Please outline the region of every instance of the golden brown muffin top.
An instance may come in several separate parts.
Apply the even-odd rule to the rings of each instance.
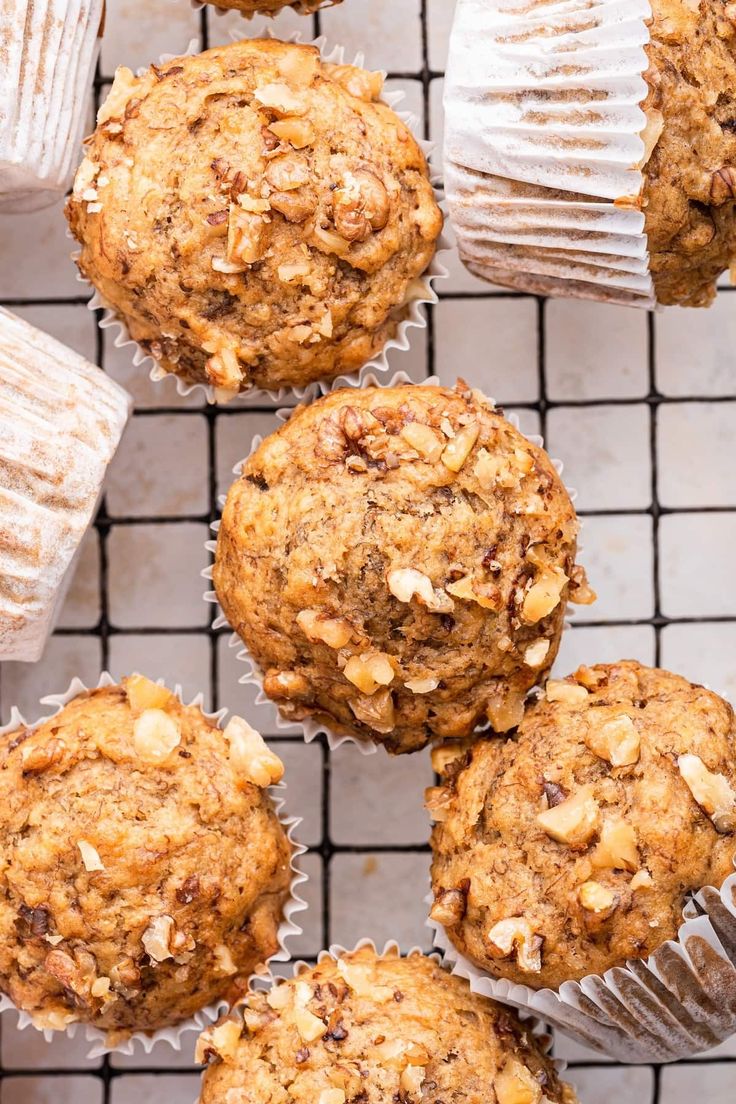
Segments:
[[[250,39],[150,67],[141,78],[120,68],[76,177],[67,212],[73,232],[82,245],[78,266],[125,322],[132,336],[166,368],[187,380],[212,384],[222,399],[249,388],[295,386],[353,371],[377,353],[394,332],[414,289],[413,282],[429,265],[442,224],[422,151],[403,122],[380,98],[383,77],[354,67],[323,62],[316,47]]]
[[[234,717],[222,731],[195,706],[185,706],[167,689],[135,674],[116,685],[79,694],[56,715],[32,730],[23,726],[0,740],[0,988],[40,1026],[60,1029],[77,1020],[114,1032],[157,1029],[185,1018],[217,998],[238,993],[250,973],[277,949],[277,931],[290,881],[290,845],[263,787],[281,777],[282,765],[245,721]]]
[[[230,488],[218,535],[214,583],[223,610],[265,675],[265,689],[290,720],[313,716],[341,732],[379,741],[394,753],[415,750],[437,736],[465,736],[487,720],[500,732],[519,722],[525,693],[550,668],[557,651],[567,600],[591,600],[581,568],[575,567],[577,520],[567,493],[549,457],[520,433],[481,394],[466,387],[404,386],[339,390],[299,410],[246,461],[241,478]]]
[[[220,8],[238,10],[248,17],[257,14],[275,15],[286,7],[291,7],[300,14],[309,14],[329,6],[334,6],[342,0],[205,0],[205,2],[210,3]]]
[[[729,0],[652,0],[651,42],[648,48],[649,66],[646,77],[650,89],[644,106],[648,116],[647,147],[656,143],[645,170],[644,206],[653,277],[659,303],[707,306],[716,295],[716,279],[736,261],[736,134],[733,123],[736,112],[736,10]]]
[[[430,1104],[461,1100],[466,1104],[485,1104],[492,1098],[500,1104],[556,1102],[575,1104],[575,1092],[559,1080],[553,1065],[513,1012],[471,992],[467,983],[448,974],[434,961],[416,953],[401,959],[395,952],[378,956],[372,948],[364,947],[336,958],[324,956],[318,965],[264,993],[251,994],[243,1008],[203,1034],[197,1048],[198,1060],[210,1063],[204,1075],[201,1104],[219,1104],[231,1094],[244,1104],[285,1104],[286,1100],[306,1104],[386,1104],[389,1100]]]
[[[718,887],[732,871],[736,845],[736,728],[732,707],[712,692],[668,672],[624,660],[618,664],[583,667],[567,679],[548,681],[545,695],[528,709],[515,739],[479,741],[457,759],[450,748],[437,753],[435,764],[448,772],[445,786],[428,791],[428,804],[438,822],[432,832],[434,918],[445,925],[456,948],[489,973],[537,988],[552,987],[649,955],[678,932],[687,895],[707,885]]]

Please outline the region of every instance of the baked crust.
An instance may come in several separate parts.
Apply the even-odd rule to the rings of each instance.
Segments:
[[[545,697],[529,707],[515,739],[479,741],[465,756],[449,761],[447,784],[428,795],[438,821],[432,833],[434,912],[459,950],[487,972],[539,990],[646,957],[678,932],[687,895],[707,885],[718,887],[734,870],[736,814],[728,792],[736,799],[736,729],[732,707],[715,694],[676,675],[629,661],[580,669],[566,681],[549,681]]]
[[[266,792],[250,781],[227,736],[194,707],[184,707],[174,695],[137,675],[122,684],[79,694],[57,715],[34,730],[20,728],[0,740],[0,886],[0,988],[41,1027],[61,1028],[78,1020],[120,1035],[135,1030],[151,1031],[181,1021],[219,998],[235,998],[245,987],[249,974],[278,949],[277,933],[290,882],[290,845]],[[140,709],[148,699],[156,708]]]
[[[329,6],[336,6],[342,0],[204,0],[220,8],[238,10],[249,16],[255,14],[275,14],[287,7],[291,7],[301,14],[309,14]]]
[[[66,209],[72,231],[82,245],[78,266],[125,323],[132,337],[155,357],[161,366],[189,382],[211,383],[223,399],[254,386],[272,389],[331,379],[354,370],[379,353],[406,313],[412,283],[429,265],[442,222],[421,148],[395,113],[379,100],[382,77],[353,67],[322,63],[316,47],[251,39],[151,67],[141,78],[122,68],[101,111]]]
[[[337,731],[382,742],[393,753],[417,750],[435,737],[464,736],[488,720],[501,732],[519,722],[524,694],[549,668],[557,652],[567,599],[590,600],[581,569],[574,567],[578,524],[568,494],[548,456],[519,433],[482,395],[469,389],[406,385],[387,388],[342,389],[298,410],[279,431],[269,436],[245,463],[242,476],[229,491],[218,535],[213,581],[222,609],[265,675],[265,689],[290,721],[315,716]]]
[[[574,1091],[559,1080],[552,1062],[542,1053],[532,1033],[521,1024],[513,1012],[471,992],[466,982],[449,974],[435,962],[417,953],[401,959],[395,954],[378,955],[365,946],[354,952],[344,952],[338,960],[325,956],[315,968],[307,969],[269,993],[253,993],[239,1012],[203,1034],[197,1047],[198,1060],[210,1062],[203,1079],[201,1104],[217,1104],[233,1097],[247,1104],[280,1104],[287,1100],[305,1104],[338,1104],[359,1100],[364,1104],[461,1100],[466,1104],[487,1104],[488,1100],[576,1102]]]
[[[649,48],[648,96],[644,106],[655,134],[663,129],[645,170],[644,206],[650,253],[650,264],[659,303],[706,307],[715,297],[718,277],[736,262],[736,71],[736,12],[729,0],[701,0],[699,8],[686,0],[651,0],[654,14]]]

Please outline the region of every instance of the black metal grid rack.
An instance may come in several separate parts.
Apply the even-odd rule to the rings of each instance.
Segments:
[[[538,401],[513,404],[538,416],[541,432],[545,436],[550,412],[559,407],[646,404],[650,414],[649,443],[651,470],[651,504],[640,510],[579,510],[583,517],[644,514],[651,518],[654,607],[652,616],[615,620],[616,627],[650,625],[654,633],[654,661],[660,662],[662,631],[672,624],[736,622],[733,615],[671,618],[662,611],[659,531],[663,517],[676,512],[659,503],[657,417],[665,404],[700,401],[732,404],[736,415],[736,382],[732,392],[704,397],[697,394],[697,365],[693,365],[693,395],[668,396],[658,390],[655,368],[656,325],[654,315],[647,315],[647,394],[642,397],[554,401],[548,394],[546,358],[546,300],[500,290],[444,291],[439,283],[440,300],[524,299],[536,304]],[[206,420],[208,508],[204,513],[172,517],[140,516],[130,517],[110,516],[103,501],[96,522],[100,553],[99,589],[100,617],[95,627],[57,629],[57,637],[94,636],[99,640],[102,669],[108,668],[111,640],[120,635],[203,633],[202,626],[154,627],[120,627],[110,615],[108,541],[113,527],[151,524],[209,523],[218,517],[216,427],[245,408],[238,406],[196,410]],[[84,1062],[49,1068],[21,1068],[4,1052],[5,1065],[0,1065],[0,1104],[31,1104],[53,1098],[38,1087],[38,1079],[76,1078],[82,1075],[96,1079],[102,1104],[117,1104],[114,1088],[118,1078],[182,1076],[190,1079],[192,1100],[196,1093],[196,1071],[167,1062],[167,1049],[159,1046],[153,1054],[161,1063],[152,1065],[149,1060],[121,1066],[106,1058],[98,1067]],[[312,906],[321,910],[323,946],[331,943],[330,872],[334,857],[345,854],[364,855],[389,852],[428,854],[428,844],[347,844],[334,841],[331,826],[331,758],[324,738],[320,738],[322,794],[320,840],[310,850],[321,860],[322,878],[319,901]],[[686,1097],[671,1093],[662,1067],[654,1065],[635,1084],[615,1079],[616,1064],[570,1052],[573,1080],[577,1071],[596,1071],[585,1080],[601,1078],[594,1101],[616,1097],[637,1104],[677,1104]],[[425,138],[430,138],[431,87],[443,74],[430,66],[429,38],[430,0],[421,0],[422,65],[418,71],[390,73],[390,79],[420,82],[423,100]],[[736,1047],[729,1056],[707,1056],[696,1061],[701,1094],[705,1100],[726,1100],[725,1089],[708,1089],[709,1066],[727,1067],[731,1080],[736,1072]],[[213,629],[214,606],[208,627],[210,675],[214,707],[219,707],[218,694],[223,630]],[[4,302],[10,309],[40,306],[85,304],[88,296],[84,294],[55,298],[8,298]],[[435,373],[435,311],[429,308],[426,347],[426,376]],[[137,418],[183,413],[180,407],[163,405],[137,410]],[[96,107],[110,82],[111,74],[98,72],[95,82]],[[199,14],[201,42],[207,47],[212,14]],[[329,14],[311,16],[311,28],[316,36],[329,26]],[[104,366],[105,344],[102,331],[96,330],[97,361]],[[733,508],[701,506],[683,511],[692,514],[721,511],[732,512]],[[248,413],[273,414],[273,405],[248,405]],[[608,628],[613,621],[586,621],[584,629]],[[301,744],[301,735],[285,736],[280,741]],[[313,946],[306,957],[315,957],[321,947]],[[12,702],[0,700],[6,714]],[[147,1081],[152,1100],[159,1096]],[[59,687],[38,687],[39,694]],[[244,24],[244,34],[252,33],[248,24]],[[74,1090],[64,1098],[75,1099]]]

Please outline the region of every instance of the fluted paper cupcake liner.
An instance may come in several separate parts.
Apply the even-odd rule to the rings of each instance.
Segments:
[[[424,304],[436,304],[438,297],[433,285],[437,279],[447,278],[448,273],[439,256],[451,248],[444,232],[439,238],[434,256],[425,272],[407,286],[404,301],[396,306],[392,314],[397,323],[396,331],[379,353],[346,378],[359,382],[368,374],[385,373],[390,370],[389,355],[393,350],[407,351],[410,346],[410,330],[425,329],[427,324]],[[171,378],[180,397],[202,392],[208,403],[217,403],[215,388],[209,384],[189,382],[163,369],[151,354],[132,338],[124,322],[103,298],[97,289],[93,289],[93,294],[87,305],[90,310],[104,311],[100,324],[101,329],[118,328],[114,342],[115,348],[134,346],[133,362],[135,366],[151,361],[149,377],[154,382]],[[307,401],[330,390],[333,382],[316,381],[307,385],[296,387],[284,387],[274,390],[251,387],[233,398],[232,403],[250,403],[254,400],[267,400],[275,404],[292,400]],[[328,46],[324,35],[305,44],[318,47],[323,61],[344,65],[345,48],[341,46]],[[398,91],[383,94],[382,101],[394,110],[404,97],[404,92]],[[410,112],[397,112],[398,116],[414,132],[418,130],[419,120]],[[415,134],[416,139],[429,162],[432,145]],[[185,56],[199,53],[199,41],[191,40]],[[267,26],[258,37],[278,38]],[[286,36],[284,41],[301,43],[301,35]],[[364,54],[358,53],[351,64],[362,65]],[[168,62],[175,55],[161,55],[159,65]],[[78,273],[78,280],[91,287],[90,282]],[[441,193],[435,188],[436,198],[443,208]],[[75,261],[80,251],[75,250],[71,256]]]
[[[73,564],[82,540],[92,522],[108,466],[118,446],[133,402],[122,388],[78,354],[13,314],[0,309],[0,594],[0,660],[37,661],[54,624],[73,573]]]
[[[30,6],[18,0],[9,0],[0,25],[0,211],[30,211],[49,204],[60,197],[71,182],[72,167],[78,157],[100,39],[105,0],[42,0]]]
[[[190,0],[190,6],[195,11],[200,11],[204,8],[211,10],[218,16],[238,14],[245,20],[249,20],[257,16],[275,18],[283,9],[271,12],[264,11],[250,13],[233,8],[222,7],[214,3],[206,3],[202,0]],[[285,9],[306,15],[315,13],[340,4],[343,0],[303,0],[303,4],[295,0],[287,0],[293,7]],[[181,0],[172,0],[173,3],[181,4]]]
[[[652,308],[656,303],[641,203],[644,185],[646,72],[652,10],[649,0],[458,0],[445,85],[445,188],[462,259],[471,271],[485,279],[537,293],[561,294]]]
[[[47,1041],[61,1033],[73,1038],[79,1029],[84,1029],[86,1039],[91,1045],[87,1058],[92,1059],[107,1053],[134,1054],[138,1045],[148,1054],[157,1043],[166,1043],[176,1050],[181,1050],[183,1038],[192,1032],[201,1032],[207,1024],[214,1021],[230,1005],[222,999],[202,1009],[192,1017],[178,1024],[149,1033],[136,1031],[114,1045],[108,1044],[106,1032],[87,1024],[72,1023],[62,1033],[34,1027],[32,1016],[19,1008],[4,994],[0,993],[0,1012],[13,1011],[17,1014],[17,1029],[33,1028],[42,1032]],[[302,818],[287,815],[285,808],[288,785],[282,782],[268,789],[275,811],[292,847],[290,865],[292,873],[288,899],[284,905],[282,920],[277,932],[278,949],[264,963],[266,976],[272,963],[289,961],[291,956],[286,945],[290,938],[303,932],[293,916],[309,907],[297,891],[310,879],[299,867],[298,859],[308,850],[294,838]],[[55,716],[73,699],[91,688],[75,677],[64,693],[42,697],[40,704],[53,707],[51,712],[30,723],[25,720],[17,708],[13,707],[9,723],[0,728],[0,738],[22,725],[32,730]],[[184,701],[181,686],[175,685],[173,693],[185,706],[199,708],[206,719],[221,727],[228,712],[226,707],[214,712],[206,712],[203,707],[204,696],[201,692],[189,701]],[[117,681],[107,672],[103,672],[94,688],[116,685]],[[157,684],[164,685],[164,679],[157,679]],[[260,975],[256,972],[250,980]]]
[[[306,743],[311,743],[318,735],[324,735],[332,752],[345,743],[355,744],[363,754],[375,754],[380,742],[358,738],[353,735],[333,730],[324,719],[317,720],[310,718],[294,721],[287,720],[281,716],[277,704],[270,699],[263,689],[264,673],[241,638],[234,631],[228,639],[228,647],[237,649],[236,658],[244,664],[244,674],[238,679],[239,684],[252,686],[257,690],[256,705],[271,704],[276,707],[276,723],[279,730],[292,732],[301,730]],[[405,372],[397,372],[388,380],[367,371],[357,380],[352,377],[341,377],[332,382],[331,389],[377,387],[392,387],[404,384],[416,386],[443,386],[438,377],[432,376],[417,385]],[[216,592],[212,589],[204,592],[204,601],[218,606],[218,612],[212,627],[218,629],[228,626],[229,622],[219,607]],[[232,474],[239,478],[244,466],[263,441],[263,435],[255,435],[246,456],[233,467]],[[220,524],[218,519],[209,526],[216,539],[208,539],[205,544],[206,551],[214,558]],[[294,412],[291,407],[274,412],[282,422],[287,422]],[[544,448],[543,437],[525,433],[527,440],[538,447]],[[505,417],[521,433],[519,420],[514,412]],[[213,564],[200,573],[211,584],[213,576]],[[550,459],[560,478],[564,467],[560,460]],[[577,490],[565,487],[573,504],[577,497]],[[217,499],[220,510],[225,506],[226,494]]]
[[[615,1060],[629,1064],[676,1061],[691,1058],[722,1043],[736,1033],[736,874],[727,877],[720,890],[705,886],[686,905],[677,939],[667,941],[645,960],[632,960],[601,975],[589,975],[579,982],[567,981],[558,990],[538,989],[488,975],[457,950],[444,927],[430,918],[426,923],[434,932],[434,943],[454,973],[468,980],[472,990],[539,1018]]]

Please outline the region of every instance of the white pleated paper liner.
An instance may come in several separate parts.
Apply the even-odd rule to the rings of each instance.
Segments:
[[[355,744],[363,754],[375,754],[381,742],[358,738],[351,734],[332,730],[326,720],[309,718],[293,721],[283,718],[276,703],[263,690],[264,673],[241,638],[233,631],[228,640],[228,647],[237,649],[236,658],[244,664],[244,672],[238,680],[239,684],[252,686],[257,690],[256,705],[270,704],[276,706],[276,723],[279,730],[293,733],[301,729],[306,743],[311,743],[318,735],[324,735],[332,752],[345,743]],[[407,384],[414,386],[444,386],[437,376],[430,377],[417,384],[404,372],[397,372],[388,380],[367,371],[357,380],[353,377],[341,377],[332,382],[331,391],[347,388],[392,387]],[[220,608],[215,590],[210,588],[204,592],[204,601],[219,607],[212,628],[219,629],[229,626],[227,619]],[[232,472],[236,478],[240,478],[244,466],[263,441],[262,435],[254,435],[247,456],[233,467]],[[208,539],[205,544],[206,551],[214,558],[217,545],[217,535],[221,522],[217,519],[210,527],[215,539]],[[281,422],[287,422],[294,412],[294,408],[282,408],[275,412]],[[544,447],[543,439],[540,435],[523,434],[530,443],[540,448]],[[503,416],[521,434],[518,416],[513,411]],[[213,576],[213,564],[200,573],[211,584]],[[563,475],[563,465],[561,461],[549,458],[559,476]],[[577,490],[565,487],[572,503],[577,499]],[[224,507],[227,495],[221,495],[217,501],[221,512]],[[572,612],[568,607],[564,626]],[[578,543],[578,553],[583,549]]]
[[[458,0],[451,38],[445,88],[445,189],[462,259],[472,272],[490,281],[541,294],[560,294],[652,308],[656,303],[641,203],[646,155],[644,142],[647,56],[651,0]]]
[[[10,0],[4,5],[0,28],[0,211],[15,213],[35,210],[57,201],[69,185],[88,111],[94,69],[99,49],[104,0],[40,0],[30,5],[19,0]]]
[[[106,1032],[87,1024],[71,1023],[62,1034],[74,1037],[78,1029],[84,1029],[86,1039],[91,1045],[87,1057],[91,1059],[109,1053],[132,1055],[139,1046],[148,1054],[157,1043],[165,1043],[180,1051],[184,1038],[192,1032],[200,1033],[208,1023],[214,1022],[228,1007],[226,1000],[219,1000],[181,1023],[152,1032],[136,1032],[114,1045],[108,1044]],[[297,891],[309,878],[299,867],[298,860],[308,849],[294,838],[302,818],[287,816],[285,807],[288,785],[282,782],[268,789],[273,806],[292,848],[290,864],[292,873],[288,899],[284,906],[282,920],[277,932],[278,950],[264,962],[266,969],[273,963],[290,961],[287,940],[303,931],[293,917],[309,907]],[[53,707],[49,713],[29,724],[14,706],[8,724],[0,728],[0,738],[21,726],[34,729],[60,712],[68,702],[89,689],[79,678],[74,678],[64,693],[42,697],[40,704]],[[17,1008],[7,996],[0,993],[0,1012],[13,1011],[17,1014],[17,1029],[33,1028],[42,1032],[48,1043],[57,1032],[47,1029],[36,1029],[30,1014]],[[176,685],[172,692],[186,706],[199,708],[206,719],[221,728],[228,711],[225,707],[211,714],[203,709],[203,694],[199,693],[190,701],[184,702],[180,685]],[[117,685],[117,681],[107,672],[103,672],[94,688]],[[163,686],[163,678],[156,682]]]
[[[436,280],[446,278],[449,272],[441,261],[441,255],[452,247],[443,231],[438,239],[434,256],[425,272],[411,281],[407,287],[404,300],[395,307],[392,313],[397,325],[395,334],[385,344],[380,352],[347,377],[359,383],[366,375],[386,373],[390,370],[389,355],[393,350],[408,351],[412,329],[425,329],[427,325],[424,305],[438,303],[438,297],[433,285]],[[103,329],[117,328],[118,332],[113,342],[116,348],[133,346],[133,364],[137,366],[150,362],[149,378],[153,381],[172,380],[179,397],[202,392],[208,404],[219,402],[213,385],[186,381],[172,373],[165,371],[152,354],[135,342],[122,319],[91,283],[78,273],[77,279],[94,290],[87,309],[104,311],[99,325]],[[316,381],[307,385],[273,390],[252,387],[233,397],[229,402],[250,404],[255,400],[266,400],[275,404],[296,400],[307,401],[330,390],[334,384],[330,381]],[[345,64],[345,47],[329,46],[323,35],[304,44],[318,47],[323,62]],[[419,121],[413,113],[396,111],[398,116],[412,132],[428,162],[433,146],[419,136]],[[383,93],[380,101],[395,110],[406,95],[402,90]],[[278,38],[267,25],[253,37],[262,38]],[[199,42],[192,39],[184,56],[199,53]],[[285,42],[301,43],[301,36],[297,33],[283,38]],[[435,198],[445,212],[442,195],[435,183]],[[358,53],[351,64],[362,67],[365,55]],[[159,57],[159,64],[164,65],[176,55],[166,55]],[[71,258],[75,261],[80,252],[76,248]]]
[[[195,11],[200,11],[204,8],[211,10],[218,16],[231,15],[237,13],[246,20],[256,17],[269,17],[274,18],[285,10],[291,10],[303,15],[313,14],[338,5],[343,0],[284,0],[285,6],[271,11],[246,12],[233,7],[222,7],[215,3],[206,3],[202,0],[190,0],[190,6]],[[179,4],[182,0],[173,0],[173,2]]]
[[[564,983],[559,990],[537,989],[487,975],[459,952],[442,925],[428,918],[428,926],[434,930],[434,943],[453,973],[469,980],[472,990],[539,1018],[615,1060],[629,1064],[674,1061],[693,1057],[722,1043],[736,1032],[736,873],[718,889],[704,887],[685,908],[677,939],[667,941],[646,960],[629,960],[625,966],[610,968],[606,973]]]

